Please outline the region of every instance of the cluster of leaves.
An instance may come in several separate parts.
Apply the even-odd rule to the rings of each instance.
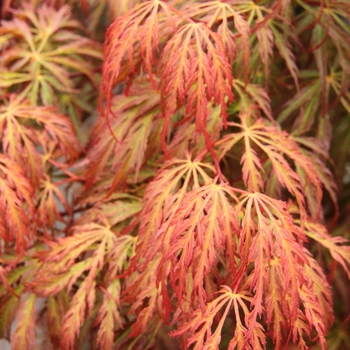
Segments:
[[[350,6],[339,0],[312,1],[306,0],[225,0],[67,1],[53,0],[21,2],[7,0],[0,32],[0,279],[0,337],[10,340],[13,350],[22,349],[116,349],[306,349],[313,347],[336,349],[350,348],[348,332],[350,309],[347,291],[350,287],[350,223],[347,215],[350,207],[350,96],[349,89],[350,55]],[[103,53],[99,40],[105,36]]]

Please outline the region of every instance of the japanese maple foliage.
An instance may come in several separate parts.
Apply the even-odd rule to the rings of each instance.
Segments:
[[[350,302],[347,294],[350,287],[350,151],[350,6],[346,1],[334,0],[218,0],[210,1],[158,0],[138,1],[32,0],[26,1],[4,1],[0,31],[0,284],[0,337],[9,340],[12,350],[53,349],[211,349],[349,349]]]

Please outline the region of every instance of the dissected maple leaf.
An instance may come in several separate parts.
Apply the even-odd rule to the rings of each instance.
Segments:
[[[283,344],[285,341],[284,336],[290,328],[290,324],[289,319],[285,317],[285,311],[288,310],[288,301],[284,298],[283,291],[283,284],[284,276],[282,267],[278,258],[271,261],[269,272],[269,284],[268,291],[266,297],[266,312],[267,316],[266,320],[268,328],[272,331],[272,339],[275,345],[275,349],[281,349]]]
[[[248,77],[248,69],[250,57],[249,39],[250,35],[250,26],[239,12],[240,12],[235,6],[238,2],[234,0],[225,2],[217,1],[208,1],[204,3],[196,3],[187,5],[187,7],[182,9],[190,18],[200,18],[201,21],[207,24],[209,28],[217,27],[217,31],[220,35],[225,46],[230,64],[233,63],[236,55],[237,45],[240,37],[243,43],[243,47],[244,55],[243,53],[244,70],[246,78],[246,84]],[[234,30],[231,24],[231,18],[234,22]],[[237,32],[234,31],[235,28]]]
[[[11,348],[15,350],[28,350],[32,349],[35,345],[35,307],[36,295],[33,293],[29,293],[28,295],[24,295],[21,303],[19,307],[19,311],[17,317],[17,322],[16,327],[11,336]]]
[[[2,284],[0,290],[0,311],[1,315],[0,324],[0,337],[10,340],[11,332],[11,328],[16,316],[20,303],[20,296],[24,290],[24,287],[22,275],[27,273],[27,272],[30,267],[28,265],[13,268],[9,271],[5,271],[9,269],[9,267],[6,268],[0,267],[1,278]],[[5,258],[1,263],[3,264],[7,262]]]
[[[190,148],[192,153],[195,156],[200,154],[206,146],[206,141],[204,135],[195,132],[196,128],[195,122],[192,120],[187,120],[185,121],[181,120],[176,127],[175,135],[171,138],[167,148],[167,151],[170,158],[177,156],[178,157],[183,157]],[[208,118],[206,124],[206,129],[210,136],[210,138],[213,142],[219,139],[223,124],[220,111],[221,107],[217,106],[215,108],[212,104],[208,104]]]
[[[89,223],[102,217],[106,219],[111,226],[114,226],[134,217],[141,209],[141,202],[140,198],[126,193],[114,193],[106,199],[107,189],[101,193],[94,193],[94,186],[88,192],[90,196],[80,200],[78,204],[80,208],[85,208],[83,215],[76,220],[76,225],[80,225]],[[86,204],[89,209],[86,209]]]
[[[163,145],[165,149],[165,140],[171,116],[175,113],[176,109],[186,103],[186,118],[195,118],[197,131],[204,133],[208,147],[212,143],[206,128],[206,122],[208,118],[208,103],[212,101],[221,106],[221,114],[225,126],[227,116],[226,107],[227,103],[232,100],[233,96],[231,89],[232,79],[232,74],[226,56],[226,52],[220,35],[211,31],[208,27],[201,23],[190,23],[182,25],[175,35],[169,40],[165,46],[162,58],[163,58],[161,84],[161,91],[162,95],[165,100],[164,123],[162,135]]]
[[[217,142],[220,157],[222,157],[240,140],[244,141],[245,150],[241,161],[243,165],[242,169],[244,182],[250,190],[255,191],[263,190],[264,184],[261,174],[263,170],[263,164],[257,155],[256,149],[263,151],[268,157],[267,162],[270,163],[278,180],[296,199],[301,210],[305,207],[305,189],[300,177],[290,166],[287,159],[292,159],[296,166],[301,168],[307,177],[307,181],[313,185],[316,191],[318,210],[319,213],[322,194],[320,179],[315,176],[317,172],[311,160],[305,155],[301,151],[297,143],[285,132],[281,132],[274,126],[268,126],[260,119],[256,121],[253,125],[249,125],[246,119],[249,114],[241,114],[241,124],[229,122],[229,125],[244,129],[241,132],[229,134]],[[288,157],[286,160],[285,155]]]
[[[127,13],[115,20],[106,33],[105,54],[103,68],[103,74],[102,89],[105,95],[107,103],[107,109],[110,109],[111,103],[111,92],[116,83],[124,81],[139,72],[143,65],[150,78],[153,83],[153,72],[152,65],[155,60],[155,52],[158,47],[160,38],[167,33],[167,29],[162,28],[167,20],[174,25],[169,5],[162,1],[156,0],[150,0],[137,5]],[[161,32],[165,29],[165,33]]]
[[[74,236],[62,238],[55,242],[48,242],[50,250],[38,253],[39,260],[46,263],[47,267],[40,275],[33,285],[35,292],[41,295],[48,295],[52,293],[57,293],[67,286],[69,291],[77,279],[84,271],[90,269],[89,282],[91,284],[98,270],[103,266],[107,248],[111,249],[112,246],[117,237],[114,232],[110,231],[109,227],[100,224],[92,223],[79,227],[75,227],[77,231]],[[94,246],[98,241],[100,243],[94,252],[93,256],[77,263],[75,260],[82,254],[88,250],[90,246]]]
[[[310,159],[314,166],[314,168],[324,188],[329,194],[335,209],[335,217],[338,213],[338,206],[337,199],[338,187],[331,171],[327,166],[327,161],[332,164],[327,151],[322,144],[322,143],[315,138],[301,137],[293,137],[295,141],[296,141],[302,146],[301,151]],[[318,211],[318,205],[313,186],[309,185],[308,181],[306,181],[304,171],[299,167],[297,167],[297,171],[305,183],[306,191],[306,197],[309,210],[312,217],[317,219]]]
[[[43,180],[41,181],[39,191],[40,189],[37,199],[37,213],[39,222],[43,225],[45,229],[49,227],[52,231],[57,220],[63,221],[63,219],[59,210],[59,202],[63,207],[69,214],[71,210],[64,195],[57,185],[57,184],[51,182],[47,175]]]
[[[322,40],[316,43],[313,39],[314,45],[311,50],[315,52],[316,57],[321,52],[329,53],[328,49],[325,51],[323,49],[319,50],[324,43],[329,43],[336,51],[341,66],[346,72],[349,67],[348,58],[350,54],[349,45],[349,34],[350,32],[345,18],[348,18],[349,13],[348,11],[348,7],[344,1],[336,1],[324,4],[320,3],[316,3],[311,5],[304,1],[303,0],[300,4],[305,11],[299,20],[298,27],[298,31],[299,35],[308,29],[311,24],[313,24],[316,17],[318,20],[316,25],[320,28],[315,29],[318,35],[323,35]]]
[[[82,24],[71,18],[70,6],[63,6],[58,10],[44,4],[37,9],[30,3],[23,3],[21,9],[13,11],[15,15],[12,20],[3,22],[0,30],[0,34],[6,36],[10,43],[0,58],[0,64],[11,72],[23,75],[22,82],[15,79],[9,79],[7,85],[15,86],[21,97],[28,98],[32,104],[42,103],[46,105],[57,101],[55,94],[64,92],[76,93],[75,85],[71,76],[72,71],[88,77],[97,88],[97,80],[90,62],[92,58],[102,59],[102,50],[100,44],[71,31],[73,29],[83,29]]]
[[[297,317],[297,311],[299,303],[299,297],[298,286],[303,284],[304,279],[306,278],[300,269],[307,261],[302,244],[305,240],[305,235],[301,229],[295,225],[292,217],[289,213],[286,203],[279,201],[257,192],[243,194],[240,198],[240,202],[236,207],[236,211],[239,212],[245,207],[244,218],[242,222],[242,227],[239,250],[241,253],[242,261],[233,282],[233,286],[239,282],[246,270],[250,262],[254,262],[254,268],[251,274],[250,287],[255,293],[251,304],[252,310],[249,328],[250,335],[253,330],[256,317],[262,314],[265,294],[265,290],[269,283],[268,279],[270,266],[276,264],[280,264],[283,275],[283,283],[280,287],[283,298],[287,298],[288,304],[284,309],[284,313],[288,312],[290,323],[293,324]]]
[[[50,158],[54,156],[58,157],[63,155],[68,162],[75,160],[78,156],[78,142],[71,122],[68,117],[61,114],[53,107],[49,107],[31,106],[28,101],[22,99],[15,95],[11,95],[9,101],[6,101],[0,108],[0,139],[4,151],[21,166],[29,177],[34,187],[38,187],[40,180],[43,176],[46,157]],[[58,148],[62,152],[58,155],[54,153]]]
[[[195,23],[191,21],[180,26],[173,36],[166,44],[161,54],[160,88],[162,97],[165,101],[165,107],[163,111],[164,121],[162,136],[163,148],[166,149],[165,142],[171,117],[180,106],[184,105],[186,99],[186,118],[195,118],[197,131],[203,132],[206,137],[207,146],[211,146],[211,141],[205,127],[205,123],[208,117],[207,104],[213,100],[217,104],[221,105],[221,114],[225,123],[227,116],[225,108],[227,104],[233,97],[230,85],[232,81],[232,74],[227,60],[225,47],[220,36],[202,23]],[[139,72],[142,66],[148,72],[150,81],[155,87],[154,72],[152,65],[156,66],[155,50],[159,47],[159,42],[169,35],[169,30],[175,29],[179,21],[179,13],[170,6],[162,1],[148,1],[137,6],[126,14],[116,20],[108,30],[103,71],[102,91],[106,99],[107,115],[114,113],[111,109],[112,99],[110,92],[116,83],[126,81]],[[136,49],[141,60],[135,61],[135,53]],[[214,82],[219,85],[219,89],[214,87]]]
[[[47,322],[48,330],[52,344],[59,344],[61,339],[61,332],[63,319],[64,315],[68,309],[69,305],[69,299],[68,295],[65,290],[56,295],[52,295],[47,298],[46,308],[47,318]]]
[[[278,24],[281,29],[282,33],[280,33],[279,29],[272,21],[269,26],[269,27],[273,34],[274,38],[274,42],[276,46],[279,51],[280,55],[284,60],[289,71],[294,80],[295,85],[299,88],[298,75],[298,68],[296,62],[295,56],[293,52],[290,44],[288,40],[288,36],[294,37],[295,41],[297,38],[293,36],[293,32],[289,30],[289,24]]]
[[[324,226],[316,222],[308,221],[305,224],[305,234],[320,244],[325,248],[329,250],[329,252],[334,260],[341,264],[344,269],[349,277],[350,279],[350,242],[346,238],[339,236],[334,237],[329,234]]]
[[[162,261],[164,265],[169,259],[171,263],[170,277],[173,289],[180,300],[182,295],[186,293],[187,274],[191,273],[193,277],[193,296],[197,296],[200,304],[204,305],[206,294],[203,287],[205,276],[210,274],[211,268],[217,260],[217,254],[222,255],[225,247],[225,254],[230,262],[230,268],[234,271],[236,248],[235,237],[238,233],[239,229],[237,218],[232,202],[238,201],[236,195],[229,186],[213,182],[185,194],[181,200],[180,204],[169,224],[165,222],[165,228],[160,227],[156,236],[156,240],[163,239],[167,244],[161,249],[163,256]]]
[[[17,253],[21,255],[30,244],[33,238],[35,217],[34,204],[33,200],[34,194],[33,189],[20,166],[12,159],[4,155],[0,154],[0,212],[2,227],[1,232],[1,238],[7,244],[11,244],[15,243]]]
[[[161,285],[156,283],[156,272],[159,268],[163,268],[163,276],[166,277],[169,271],[168,264],[161,266],[160,263],[160,253],[147,265],[147,269],[137,275],[124,291],[123,301],[132,304],[128,314],[130,315],[135,314],[137,315],[135,323],[133,323],[130,335],[131,337],[135,337],[145,332],[149,326],[149,322],[151,319],[155,322],[160,319],[166,322],[170,315],[170,302],[166,295],[166,291],[162,291],[166,282]]]
[[[97,343],[104,349],[113,348],[115,327],[116,323],[119,327],[122,327],[122,322],[121,317],[119,313],[119,307],[118,302],[120,298],[120,289],[121,291],[120,282],[118,279],[114,279],[108,287],[104,292],[103,302],[96,319],[96,324],[100,325],[97,335]]]
[[[11,347],[18,349],[24,349],[31,350],[36,342],[35,335],[36,321],[37,317],[35,304],[37,299],[33,293],[27,291],[26,283],[32,279],[37,270],[37,264],[36,260],[30,257],[32,248],[27,249],[26,255],[22,254],[18,255],[14,252],[1,254],[0,259],[1,266],[7,266],[4,269],[0,268],[1,278],[3,283],[0,287],[0,311],[1,315],[0,322],[1,327],[0,336],[7,339],[11,342]]]
[[[40,270],[33,282],[29,284],[36,294],[44,297],[57,294],[66,288],[69,292],[82,276],[86,278],[79,285],[73,297],[69,307],[62,321],[62,333],[64,337],[61,343],[63,349],[73,349],[77,337],[86,317],[91,314],[94,307],[96,296],[96,276],[106,264],[110,265],[110,270],[115,273],[119,272],[120,264],[123,264],[128,257],[129,247],[133,244],[134,240],[128,236],[118,236],[115,232],[111,231],[109,226],[105,224],[90,223],[85,225],[75,227],[75,235],[59,239],[57,242],[48,242],[49,250],[37,253],[40,262],[44,264],[44,270]],[[100,342],[110,341],[110,335],[105,334],[103,330],[99,336]],[[117,258],[115,254],[119,252],[128,252],[123,255],[124,259]],[[116,316],[118,313],[118,303],[114,303],[115,308],[113,312]],[[79,257],[83,256],[89,251],[92,253],[83,259],[76,261]],[[89,271],[86,276],[83,275],[87,271]],[[110,278],[112,285],[114,281]],[[103,323],[104,327],[108,326]],[[99,322],[103,322],[100,318]]]
[[[189,330],[190,336],[186,344],[186,349],[192,348],[191,344],[194,344],[193,350],[211,349],[218,350],[221,339],[221,333],[225,320],[228,315],[231,308],[233,307],[236,320],[236,328],[233,337],[228,345],[228,349],[263,349],[266,342],[262,326],[257,323],[252,337],[247,338],[248,334],[247,329],[244,324],[248,322],[250,311],[246,304],[251,302],[252,299],[248,292],[244,291],[236,293],[226,286],[222,286],[219,296],[206,305],[205,311],[198,309],[194,314],[192,319],[178,330],[170,333],[173,336],[178,336]],[[214,319],[225,305],[224,313],[220,315],[220,319],[214,332],[212,334],[212,327]],[[242,311],[244,316],[243,321],[241,315]]]
[[[270,121],[274,123],[274,118],[273,118],[270,104],[270,100],[269,96],[264,88],[259,85],[255,84],[250,84],[250,83],[245,86],[243,82],[238,79],[235,79],[233,86],[236,92],[237,91],[240,98],[240,102],[242,110],[251,111],[253,105],[258,106],[265,114],[269,119]]]
[[[135,335],[145,330],[149,319],[158,310],[157,314],[165,320],[169,317],[170,307],[170,301],[167,292],[167,280],[169,273],[169,263],[160,264],[163,238],[157,236],[171,224],[177,210],[172,209],[178,208],[187,192],[213,180],[206,172],[213,173],[215,169],[202,161],[198,157],[192,161],[188,153],[185,159],[174,159],[167,161],[159,171],[155,178],[147,187],[139,216],[140,225],[135,254],[131,261],[130,272],[140,268],[141,273],[125,291],[124,301],[138,300],[131,307],[131,312],[135,312],[147,301],[147,306],[139,315],[131,333]],[[157,270],[162,282],[159,286],[156,282]]]
[[[175,214],[182,201],[183,196],[192,189],[198,189],[200,185],[209,183],[213,180],[206,172],[213,173],[214,169],[213,166],[201,161],[200,156],[192,161],[189,153],[184,159],[174,159],[167,161],[157,174],[153,181],[148,184],[144,197],[140,214],[140,225],[136,253],[134,260],[135,264],[141,257],[144,258],[146,263],[154,257],[161,244],[161,239],[157,239],[157,233],[161,226],[163,231],[170,225]]]
[[[90,143],[94,145],[91,149],[88,155],[90,162],[89,168],[86,175],[88,180],[87,185],[88,187],[100,177],[106,166],[116,173],[110,189],[111,194],[120,183],[125,181],[128,174],[133,171],[136,182],[142,165],[148,159],[144,159],[148,144],[153,142],[149,139],[157,126],[153,121],[162,114],[159,107],[160,97],[147,81],[141,78],[133,86],[128,97],[122,96],[114,96],[111,107],[116,117],[111,120],[111,129],[113,136],[106,126],[106,120],[103,118],[99,118],[92,132]]]
[[[270,76],[270,59],[273,54],[274,42],[274,38],[272,30],[268,27],[271,20],[277,12],[266,6],[250,1],[232,1],[232,5],[236,11],[242,16],[245,15],[247,18],[247,22],[253,35],[251,36],[251,40],[253,43],[250,49],[251,52],[259,52],[260,58],[264,68],[266,84]],[[281,2],[276,2],[275,7],[279,6]]]
[[[308,319],[310,326],[315,328],[317,330],[318,325],[324,330],[318,335],[321,337],[326,335],[332,325],[334,321],[333,300],[331,287],[328,282],[324,272],[321,267],[313,257],[312,259],[311,253],[307,255],[308,260],[308,264],[304,264],[306,275],[310,276],[310,280],[313,283],[307,282],[305,288],[309,288],[310,294],[317,305],[316,306],[317,312],[321,317],[318,319],[312,319],[311,323],[306,310],[305,312],[306,318]]]

